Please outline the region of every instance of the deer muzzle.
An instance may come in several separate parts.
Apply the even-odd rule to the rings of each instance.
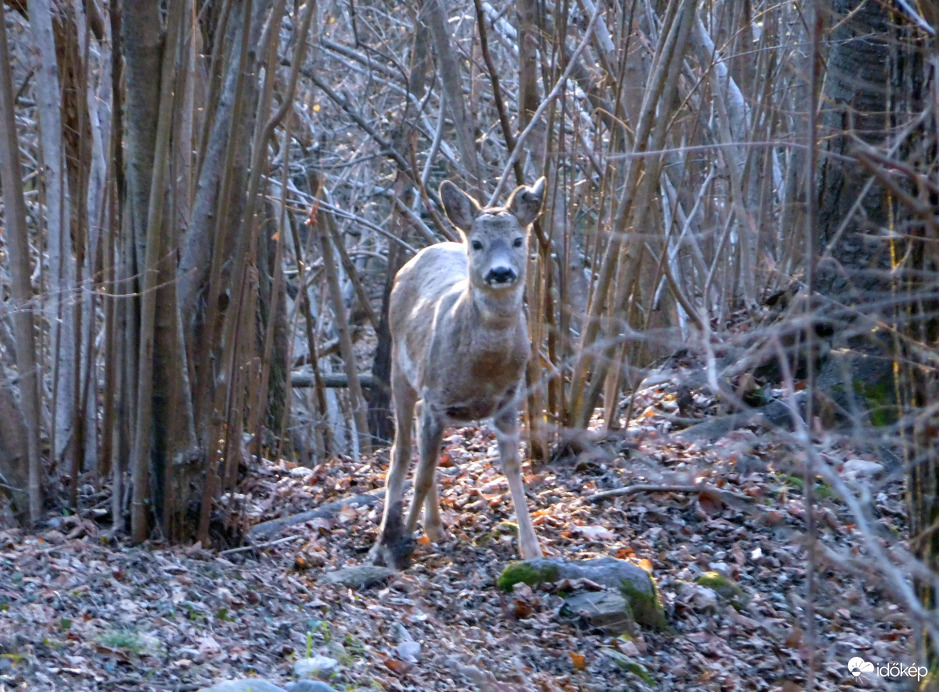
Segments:
[[[491,287],[508,287],[514,285],[518,278],[518,274],[511,266],[505,265],[497,265],[490,268],[485,277],[486,283]]]

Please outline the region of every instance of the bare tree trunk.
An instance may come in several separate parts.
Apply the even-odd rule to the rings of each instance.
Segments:
[[[216,412],[228,411],[222,420],[231,420],[230,407],[225,404],[225,388],[232,392],[234,342],[231,330],[242,306],[242,296],[235,293],[234,284],[241,281],[245,268],[237,250],[239,239],[237,231],[241,226],[247,199],[242,192],[247,186],[247,171],[257,110],[258,84],[253,77],[267,2],[232,5],[229,36],[231,47],[226,75],[212,123],[196,189],[192,223],[184,244],[180,267],[180,314],[188,316],[185,327],[187,349],[194,364],[194,398],[199,442],[206,459],[206,473],[203,485],[197,539],[207,543],[212,503],[220,488],[218,469]],[[203,288],[206,292],[204,316],[196,300]],[[226,448],[234,437],[227,435]],[[224,48],[218,46],[219,55],[224,55]],[[220,365],[213,367],[213,356]],[[233,300],[237,310],[230,309]],[[225,317],[229,310],[236,314]],[[230,259],[234,265],[225,267]]]
[[[254,145],[254,161],[249,182],[246,221],[242,235],[252,239],[247,245],[246,263],[253,262],[257,269],[258,290],[250,295],[249,308],[256,321],[258,336],[254,341],[253,358],[261,361],[256,377],[249,380],[253,396],[249,397],[248,431],[256,433],[254,455],[260,460],[262,445],[262,429],[268,420],[272,401],[271,392],[278,391],[277,380],[271,388],[271,358],[273,353],[278,312],[276,306],[280,299],[283,278],[281,270],[283,244],[279,234],[268,234],[263,230],[269,217],[268,206],[261,199],[262,175],[267,169],[267,145],[275,140],[275,129],[286,115],[293,98],[306,51],[308,33],[317,10],[317,2],[308,2],[304,8],[302,20],[295,24],[295,45],[290,74],[280,106],[269,117],[265,116],[271,109],[277,59],[278,32],[271,32],[268,44],[268,50],[263,62],[265,79],[263,96],[259,105],[260,126],[256,131]],[[275,5],[268,21],[270,26],[278,26],[285,8],[282,2]],[[286,364],[281,360],[280,377],[286,377]]]
[[[390,398],[391,349],[392,344],[388,320],[388,304],[395,276],[407,259],[405,252],[399,243],[389,243],[386,275],[382,293],[382,306],[376,334],[377,344],[372,366],[372,373],[376,383],[368,393],[368,420],[373,443],[377,446],[390,444],[394,435]],[[411,119],[414,115],[413,99],[422,97],[426,87],[429,64],[429,39],[427,26],[417,21],[411,49],[410,71],[408,75],[408,92],[405,96],[404,114],[392,140],[394,148],[407,160],[411,129]],[[399,168],[392,188],[394,199],[405,205],[409,202],[413,189],[409,177],[417,175],[417,171],[405,171]],[[392,204],[392,233],[406,241],[410,223],[397,204]]]
[[[7,225],[6,240],[11,269],[17,368],[24,419],[26,426],[29,474],[28,490],[30,520],[35,523],[39,520],[43,509],[42,490],[42,462],[40,448],[40,395],[32,303],[35,298],[31,280],[31,264],[19,151],[14,112],[14,95],[4,9],[0,2],[0,183],[2,187]]]
[[[165,189],[167,211],[160,225],[155,298],[154,332],[153,411],[155,494],[155,510],[163,525],[164,533],[173,540],[181,540],[190,533],[184,529],[190,479],[198,470],[195,463],[199,458],[191,390],[181,317],[178,311],[177,292],[177,219],[188,219],[189,190],[186,184],[190,171],[191,132],[187,126],[192,84],[190,80],[194,36],[189,13],[183,11],[180,34],[182,42],[179,53],[179,67],[172,86],[174,103],[171,119],[165,126],[172,131],[171,150],[166,152],[167,182]],[[157,193],[163,197],[164,188]]]
[[[606,354],[597,353],[603,326],[610,314],[623,315],[622,305],[630,294],[622,286],[618,296],[611,292],[622,261],[638,262],[638,249],[626,246],[627,228],[638,208],[646,209],[651,203],[651,196],[636,199],[635,194],[642,173],[655,180],[654,166],[647,168],[644,159],[635,158],[629,162],[613,220],[612,237],[604,250],[596,281],[596,286],[590,301],[580,342],[580,351],[572,378],[567,424],[575,428],[584,428],[592,415],[609,364],[608,358],[612,345],[607,339]],[[656,120],[656,111],[670,103],[673,95],[666,87],[674,88],[684,52],[688,49],[687,40],[679,40],[680,36],[687,37],[694,18],[694,4],[688,0],[674,0],[669,3],[671,24],[662,27],[653,67],[650,72],[639,119],[635,129],[635,147],[638,152],[662,150],[665,131],[663,119]],[[647,195],[651,195],[650,183],[644,185]],[[613,307],[619,302],[620,308]]]
[[[326,225],[325,212],[319,211],[314,231],[318,234],[318,238],[326,272],[327,282],[333,308],[335,322],[340,342],[342,356],[345,363],[349,382],[350,404],[352,410],[359,454],[366,455],[370,453],[371,447],[367,416],[367,407],[359,381],[357,365],[343,297],[339,281],[335,258]]]
[[[542,461],[549,459],[550,451],[544,423],[545,397],[541,381],[543,369],[538,353],[543,342],[546,317],[543,303],[547,285],[551,283],[552,264],[544,260],[550,255],[550,248],[540,241],[545,237],[541,229],[542,219],[537,219],[534,226],[537,249],[535,266],[527,275],[527,296],[530,311],[529,330],[535,353],[526,366],[526,406],[523,412],[528,432],[529,457]],[[537,53],[539,26],[536,17],[535,3],[530,0],[519,0],[516,11],[518,23],[518,128],[520,133],[528,127],[538,108],[537,71],[538,66]],[[536,123],[534,133],[524,144],[527,157],[518,156],[520,163],[515,173],[524,175],[527,162],[540,176],[544,171],[544,140],[545,128],[542,123]],[[523,180],[516,179],[517,184],[523,184]],[[550,213],[541,218],[549,218]]]
[[[15,515],[21,523],[26,524],[29,520],[29,449],[27,429],[23,413],[12,387],[11,374],[4,368],[0,368],[0,478],[0,488],[7,493],[12,501]]]
[[[267,3],[259,1],[255,3],[237,3],[231,11],[231,19],[226,27],[232,47],[226,56],[222,48],[222,62],[225,66],[224,80],[215,110],[206,115],[211,128],[203,156],[200,162],[190,225],[184,241],[179,264],[179,286],[178,293],[179,313],[187,318],[185,330],[187,348],[194,356],[202,350],[197,348],[194,325],[201,323],[198,317],[202,312],[198,298],[209,282],[214,261],[222,262],[231,250],[227,240],[217,247],[217,227],[238,226],[244,203],[243,195],[230,193],[231,189],[243,191],[246,183],[247,160],[258,90],[256,81],[244,73],[254,68],[256,48],[261,36],[263,10]],[[213,310],[210,294],[205,301],[208,309]],[[242,44],[250,47],[247,56],[242,53]],[[222,42],[223,36],[217,36],[215,40]]]
[[[228,377],[225,367],[213,367],[213,361],[224,364],[230,355],[231,323],[231,305],[241,305],[239,290],[245,271],[243,254],[246,242],[238,232],[250,233],[254,222],[245,216],[247,211],[251,146],[256,137],[255,126],[259,95],[256,71],[265,14],[271,5],[267,1],[233,4],[227,32],[231,47],[217,107],[210,116],[210,130],[196,186],[192,220],[183,245],[179,271],[179,313],[186,321],[183,327],[187,352],[193,365],[191,369],[196,426],[200,446],[209,466],[204,490],[199,536],[207,540],[208,505],[217,491],[213,455],[216,448],[215,425],[212,420],[218,377]],[[204,309],[198,298],[204,290],[205,296]],[[224,47],[218,46],[219,55],[225,55]],[[224,386],[231,387],[235,383],[228,381]]]
[[[887,223],[885,190],[853,162],[855,156],[854,137],[873,144],[881,143],[887,129],[887,86],[889,82],[887,12],[879,2],[856,3],[850,0],[833,0],[831,21],[834,25],[824,87],[827,107],[823,110],[822,121],[825,150],[832,155],[822,157],[818,183],[820,240],[819,289],[849,305],[860,300],[878,300],[890,287],[884,271],[889,271],[888,245],[878,231]]]
[[[122,41],[125,59],[127,126],[127,190],[130,237],[125,240],[131,248],[132,275],[137,273],[141,293],[145,290],[151,273],[147,264],[147,212],[151,187],[159,105],[159,81],[153,77],[159,74],[162,42],[160,9],[155,5],[131,1],[122,2]],[[129,466],[132,482],[131,526],[135,542],[142,542],[148,538],[151,513],[149,459],[151,437],[152,347],[152,312],[150,326],[140,325],[140,334],[126,335],[124,340],[125,348],[137,350],[137,371],[125,373],[125,383],[135,383],[134,409],[130,419],[133,431],[132,452]],[[137,308],[126,323],[128,329],[138,325]]]
[[[156,84],[159,105],[152,114],[159,116],[156,122],[151,118],[136,131],[132,125],[128,134],[136,139],[135,148],[128,147],[131,174],[128,178],[133,199],[137,203],[134,226],[142,277],[136,419],[131,467],[133,476],[132,533],[135,541],[142,542],[148,537],[152,509],[163,515],[163,459],[156,452],[166,453],[164,421],[155,421],[152,417],[154,398],[164,393],[154,387],[154,371],[165,375],[167,362],[155,363],[156,355],[154,334],[161,263],[166,261],[170,244],[166,241],[163,216],[172,119],[176,54],[183,12],[183,0],[174,0],[167,18],[166,39],[162,49],[162,64],[157,72],[144,73],[139,70],[161,54],[158,29],[160,16],[159,7],[143,8],[136,2],[124,7],[125,53],[127,60],[128,104],[132,110],[134,96],[139,89],[144,97],[153,95],[151,85]],[[150,172],[132,165],[146,160],[154,164]],[[139,54],[132,37],[151,48]],[[155,423],[159,434],[158,444],[162,449],[155,449],[153,435]],[[143,179],[149,180],[149,190],[143,190]],[[161,389],[171,386],[161,377]],[[144,208],[148,211],[141,224],[141,215]],[[149,500],[156,498],[154,506],[148,507]],[[162,75],[159,82],[153,79],[154,74]],[[144,93],[144,82],[150,83]]]
[[[99,476],[111,475],[111,506],[113,530],[122,531],[125,525],[124,507],[125,477],[130,446],[129,414],[130,384],[129,373],[136,370],[130,345],[137,342],[132,338],[133,322],[127,318],[133,311],[132,300],[112,300],[105,302],[105,377],[103,395],[102,429],[104,434],[101,459],[98,468]],[[103,250],[103,279],[119,293],[132,293],[133,274],[126,219],[128,213],[123,151],[124,132],[122,116],[124,107],[124,91],[121,78],[123,49],[121,21],[121,6],[118,2],[111,9],[109,16],[112,41],[111,67],[112,123],[108,152],[114,166],[109,200],[107,241]]]
[[[51,323],[51,354],[53,401],[52,448],[54,460],[62,462],[73,434],[76,373],[78,358],[75,349],[75,303],[79,300],[75,290],[75,269],[70,231],[69,193],[63,164],[64,158],[62,107],[52,12],[49,0],[30,1],[28,7],[33,39],[38,51],[36,87],[38,98],[43,176],[47,213],[44,218],[47,229],[50,282],[50,313],[55,316]]]
[[[99,477],[101,441],[106,429],[100,426],[100,410],[98,404],[101,394],[101,381],[97,375],[103,345],[96,337],[101,326],[98,316],[103,300],[101,286],[114,286],[103,282],[104,255],[107,238],[104,228],[109,216],[109,167],[111,160],[108,155],[112,122],[109,111],[113,103],[111,59],[103,59],[86,61],[86,73],[93,75],[97,66],[99,79],[85,78],[87,111],[91,135],[86,190],[81,202],[87,210],[87,247],[81,271],[87,282],[100,290],[82,291],[80,314],[81,335],[78,339],[82,372],[79,381],[78,399],[81,409],[75,413],[82,418],[85,443],[81,456],[87,469]],[[97,32],[102,27],[92,28],[101,17],[87,17],[91,27],[85,25],[86,14],[78,14],[77,18],[82,20],[78,32],[83,39],[82,55],[90,54],[88,27]]]
[[[539,105],[537,82],[537,72],[539,64],[537,58],[538,36],[542,28],[537,20],[536,6],[534,0],[520,0],[517,4],[518,34],[518,109],[519,119],[518,128],[520,132],[528,126]],[[544,171],[544,125],[537,124],[538,130],[525,146],[533,170],[539,175]],[[515,181],[520,185],[524,181]],[[522,171],[526,170],[523,162]]]
[[[831,5],[831,36],[820,114],[820,155],[816,182],[818,215],[816,288],[819,305],[814,317],[821,329],[833,333],[833,347],[839,351],[869,357],[863,376],[870,386],[884,390],[880,404],[889,409],[896,404],[890,333],[881,326],[890,322],[895,308],[898,275],[893,265],[902,254],[895,238],[883,231],[898,222],[888,189],[858,161],[860,154],[871,147],[888,147],[894,125],[887,96],[891,91],[891,57],[895,38],[888,10],[881,3],[867,2],[858,5],[848,0],[835,0]],[[841,368],[831,374],[846,394],[828,393],[862,416],[870,414],[870,403]],[[819,381],[829,381],[825,368],[835,370],[835,362],[820,369]],[[884,414],[895,420],[895,407]]]
[[[462,78],[454,50],[450,43],[450,35],[447,29],[447,17],[442,0],[423,0],[422,17],[427,21],[436,51],[440,76],[446,98],[446,105],[453,120],[463,164],[469,178],[468,182],[474,194],[479,194],[481,181],[480,170],[473,133],[474,125],[467,112],[462,87]]]
[[[261,351],[262,383],[268,381],[267,396],[259,397],[260,410],[256,426],[247,428],[253,434],[261,425],[271,431],[279,431],[280,423],[287,414],[289,403],[287,399],[289,370],[288,356],[289,338],[284,283],[283,258],[285,246],[284,232],[278,230],[271,204],[266,204],[265,217],[259,239],[258,266],[260,278],[259,293],[259,316],[263,339]]]

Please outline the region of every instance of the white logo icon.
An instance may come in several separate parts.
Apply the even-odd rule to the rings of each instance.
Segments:
[[[849,660],[848,665],[849,672],[856,678],[859,678],[862,673],[874,673],[874,667],[873,663],[866,661],[860,657],[854,657]]]

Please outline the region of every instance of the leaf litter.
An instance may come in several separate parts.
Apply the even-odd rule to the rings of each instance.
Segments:
[[[575,456],[525,470],[530,509],[546,555],[579,560],[605,556],[636,560],[655,576],[669,628],[616,636],[586,629],[559,616],[569,585],[519,586],[508,594],[494,587],[502,568],[517,558],[511,500],[497,464],[493,432],[484,426],[465,427],[447,437],[438,480],[448,540],[438,547],[418,540],[412,567],[403,573],[378,576],[369,588],[354,589],[323,577],[332,571],[365,563],[381,517],[381,503],[353,506],[285,528],[257,545],[225,550],[155,543],[134,547],[113,539],[92,512],[62,518],[40,533],[0,530],[0,690],[196,690],[217,680],[258,676],[282,685],[294,679],[300,661],[329,660],[337,665],[317,673],[337,690],[500,690],[552,692],[638,690],[803,690],[813,660],[816,689],[901,689],[902,681],[866,675],[854,679],[846,665],[855,655],[874,662],[911,662],[909,621],[876,580],[856,569],[865,559],[864,542],[840,498],[816,486],[813,514],[824,555],[849,555],[855,562],[852,570],[818,557],[813,602],[806,600],[806,507],[798,452],[783,435],[757,428],[736,430],[711,443],[676,435],[667,416],[668,388],[651,387],[637,393],[632,424]],[[265,460],[239,487],[237,526],[280,518],[383,488],[387,451],[363,461],[337,458],[311,469]],[[894,542],[905,539],[902,478],[888,474],[876,481],[872,511],[879,529]],[[849,440],[830,437],[822,442],[830,463],[865,459]],[[698,579],[707,573],[731,580],[747,597],[731,601]],[[868,462],[847,464],[853,484],[865,470],[881,471]],[[636,486],[637,491],[590,501],[597,493]],[[815,640],[810,642],[805,622],[810,610],[815,618]]]

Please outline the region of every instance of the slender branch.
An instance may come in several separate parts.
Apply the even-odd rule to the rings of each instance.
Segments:
[[[728,502],[728,504],[740,502],[752,502],[752,498],[736,493],[716,488],[710,485],[703,483],[699,484],[637,484],[625,487],[599,492],[586,497],[586,501],[595,503],[615,497],[624,497],[642,493],[658,493],[662,492],[681,493],[692,493],[716,496],[720,499]]]
[[[522,151],[522,146],[534,130],[546,110],[561,94],[580,56],[589,44],[591,36],[601,12],[599,5],[592,16],[581,41],[572,55],[564,71],[553,87],[532,116],[528,125],[518,137],[500,176],[495,189],[489,198],[488,206],[494,205],[501,194],[510,171],[512,171]]]

